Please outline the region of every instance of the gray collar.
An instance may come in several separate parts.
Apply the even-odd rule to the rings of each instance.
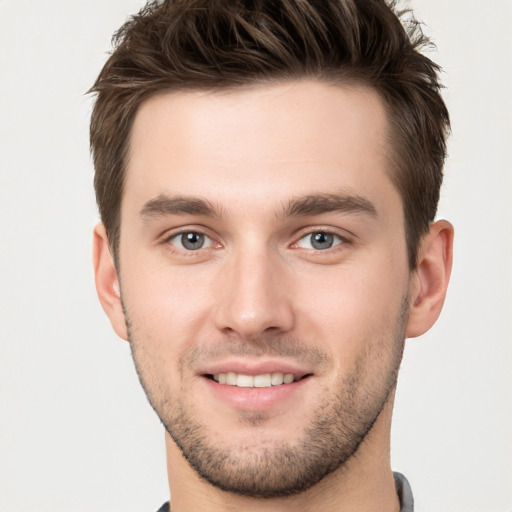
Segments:
[[[398,472],[394,472],[394,476],[396,489],[400,500],[401,507],[400,512],[414,512],[414,503],[412,491],[409,483],[405,476]]]

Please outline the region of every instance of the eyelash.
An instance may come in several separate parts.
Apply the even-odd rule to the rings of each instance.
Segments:
[[[210,248],[215,245],[220,248],[220,244],[217,242],[210,236],[200,229],[187,229],[175,232],[164,238],[163,242],[171,251],[180,253],[189,256],[193,256],[201,251],[201,249],[205,249]],[[191,234],[201,236],[209,240],[208,247],[200,247],[196,250],[176,247],[172,242],[173,240],[186,235],[193,235]]]
[[[191,257],[196,256],[205,249],[216,249],[223,246],[202,229],[191,229],[186,229],[174,232],[163,239],[162,243],[172,252]],[[302,232],[295,242],[291,243],[291,248],[300,248],[299,243],[306,238],[319,234],[331,236],[339,241],[332,246],[324,249],[306,248],[302,248],[313,254],[318,254],[318,255],[331,253],[338,250],[342,250],[346,245],[352,242],[346,237],[333,230],[322,228],[308,228],[308,230]],[[209,240],[209,245],[200,247],[196,250],[177,247],[171,241],[188,234],[192,234],[202,236]]]
[[[348,244],[350,242],[347,238],[332,230],[319,228],[321,229],[308,229],[308,231],[302,234],[292,246],[297,247],[302,240],[312,237],[319,234],[331,236],[338,240],[338,243],[334,242],[333,246],[323,249],[315,249],[314,247],[308,250],[314,253],[325,253],[330,252],[341,249],[340,245],[341,246]]]

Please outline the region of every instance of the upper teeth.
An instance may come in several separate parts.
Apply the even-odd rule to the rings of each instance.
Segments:
[[[295,379],[293,374],[284,374],[279,372],[262,374],[253,376],[251,375],[238,374],[234,372],[229,372],[225,373],[213,374],[213,379],[221,384],[224,384],[241,387],[256,387],[261,388],[292,383]]]

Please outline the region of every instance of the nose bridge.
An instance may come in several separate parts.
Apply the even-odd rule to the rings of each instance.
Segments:
[[[235,332],[242,337],[247,339],[256,337],[266,331],[270,330],[283,332],[291,329],[293,325],[293,313],[287,286],[288,279],[284,261],[269,246],[252,241],[232,251],[219,274],[219,300],[216,307],[215,320],[218,328],[224,331]]]

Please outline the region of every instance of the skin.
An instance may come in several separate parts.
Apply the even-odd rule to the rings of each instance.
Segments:
[[[390,179],[390,164],[386,150],[387,118],[378,94],[365,87],[344,88],[311,81],[301,81],[222,92],[179,92],[152,97],[141,106],[134,122],[122,207],[118,276],[102,224],[95,229],[94,258],[97,290],[103,306],[119,336],[130,341],[136,367],[149,400],[167,427],[166,444],[173,512],[200,510],[299,511],[399,511],[389,459],[389,438],[394,388],[405,336],[418,336],[431,327],[441,311],[451,268],[453,229],[446,221],[434,222],[420,245],[418,267],[412,271],[408,268],[402,202]],[[298,491],[260,497],[265,478],[284,489],[284,480],[308,464],[283,465],[279,455],[303,453],[306,460],[316,455],[304,448],[310,438],[326,441],[320,461],[335,452],[336,458],[325,477]],[[212,382],[208,375],[228,368],[255,374],[282,368],[308,377],[290,386],[284,394],[273,387],[266,391],[234,388]],[[176,444],[177,439],[187,453],[200,443],[202,453],[211,453],[223,463],[214,470],[203,461],[189,463]],[[260,481],[260,491],[235,492],[232,479],[251,470],[257,471],[246,483]],[[184,232],[205,234],[205,246],[189,251],[182,245]],[[334,233],[332,247],[313,248],[311,233]],[[208,482],[197,473],[208,473],[225,482]],[[317,419],[325,418],[324,431],[318,430]],[[261,463],[275,460],[277,468]]]

